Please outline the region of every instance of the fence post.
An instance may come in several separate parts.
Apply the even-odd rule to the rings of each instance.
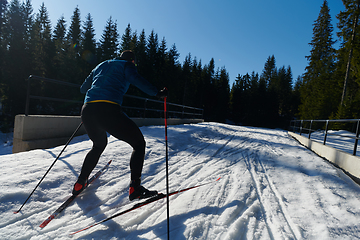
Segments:
[[[299,135],[301,135],[302,132],[303,120],[301,120],[300,129]]]
[[[148,99],[145,99],[144,104],[144,109],[143,118],[147,117],[146,116],[146,108]]]
[[[309,132],[308,139],[310,139],[311,135],[312,128],[313,120],[312,121],[311,119]]]
[[[328,130],[329,120],[326,120],[326,124],[325,133],[323,145],[326,145],[327,134]]]
[[[30,94],[30,80],[32,76],[33,75],[30,75],[27,80],[28,82],[27,90],[26,101],[25,112],[25,116],[28,116],[29,112],[29,108]]]
[[[357,146],[358,145],[359,131],[360,120],[358,120],[357,123],[356,133],[356,137],[353,151],[353,155],[356,156]]]

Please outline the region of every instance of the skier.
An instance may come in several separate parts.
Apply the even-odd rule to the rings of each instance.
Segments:
[[[93,147],[87,154],[84,160],[80,175],[73,188],[73,194],[79,194],[87,185],[87,181],[90,174],[97,164],[99,159],[107,144],[107,132],[120,140],[124,141],[130,145],[133,149],[130,161],[131,179],[129,191],[129,200],[148,198],[152,196],[157,195],[157,191],[150,191],[141,185],[141,176],[144,160],[146,143],[144,139],[143,135],[138,127],[127,115],[122,112],[121,105],[123,100],[123,96],[128,89],[131,83],[141,90],[151,96],[155,96],[162,98],[167,97],[167,92],[166,88],[159,91],[144,78],[138,74],[135,64],[135,55],[130,49],[122,52],[119,58],[105,61],[96,66],[85,80],[80,88],[81,93],[86,93],[83,107],[81,113],[81,119],[89,137],[93,143]]]

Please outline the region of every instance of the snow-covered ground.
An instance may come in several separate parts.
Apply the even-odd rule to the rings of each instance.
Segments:
[[[12,153],[12,142],[13,134],[12,132],[8,133],[4,133],[0,132],[0,158],[1,156],[1,155],[10,154]]]
[[[172,191],[215,180],[221,176],[220,181],[170,197],[170,239],[360,239],[360,187],[341,171],[302,146],[288,135],[286,131],[228,125],[216,123],[201,123],[203,124],[168,126],[169,152],[169,173],[170,191]],[[76,138],[67,148],[53,168],[20,213],[13,214],[21,205],[49,167],[63,147],[12,154],[3,153],[0,157],[0,239],[167,239],[166,200],[161,200],[72,236],[69,234],[132,206],[134,203],[128,201],[129,168],[130,146],[110,136],[109,143],[98,164],[95,171],[112,159],[112,163],[106,172],[83,192],[64,212],[42,229],[38,227],[70,194],[73,185],[77,178],[84,156],[92,146],[86,135]],[[147,142],[147,150],[143,176],[143,186],[165,192],[165,154],[164,127],[159,126],[141,127]]]

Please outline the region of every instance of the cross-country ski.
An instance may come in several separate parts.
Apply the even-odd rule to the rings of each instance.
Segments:
[[[73,233],[70,234],[73,235],[80,232],[81,232],[95,226],[108,221],[114,218],[122,215],[142,207],[159,200],[162,199],[166,198],[167,196],[171,197],[170,196],[187,191],[193,189],[212,183],[213,182],[209,182],[209,183],[202,184],[195,186],[176,191],[172,192],[168,194],[164,194],[160,193],[156,196],[143,201],[139,203],[137,203],[130,208],[115,214],[101,221],[91,225],[83,229],[77,231]],[[219,178],[215,181],[219,181],[221,179]]]
[[[43,228],[48,225],[50,221],[57,217],[65,208],[69,206],[78,195],[75,195],[73,194],[55,211],[42,223],[40,225],[41,228]],[[88,183],[89,185],[99,177],[109,166],[111,162],[111,159],[106,165],[95,174],[88,180]]]

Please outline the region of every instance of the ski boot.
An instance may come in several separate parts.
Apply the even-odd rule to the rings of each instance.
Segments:
[[[87,180],[82,179],[78,179],[74,186],[72,193],[73,195],[77,195],[81,192],[86,188],[88,184],[88,180],[86,179]]]
[[[143,199],[151,197],[158,195],[158,192],[154,190],[155,191],[151,191],[147,189],[140,185],[140,180],[132,180],[130,184],[129,193],[129,200],[132,201],[135,199]]]

